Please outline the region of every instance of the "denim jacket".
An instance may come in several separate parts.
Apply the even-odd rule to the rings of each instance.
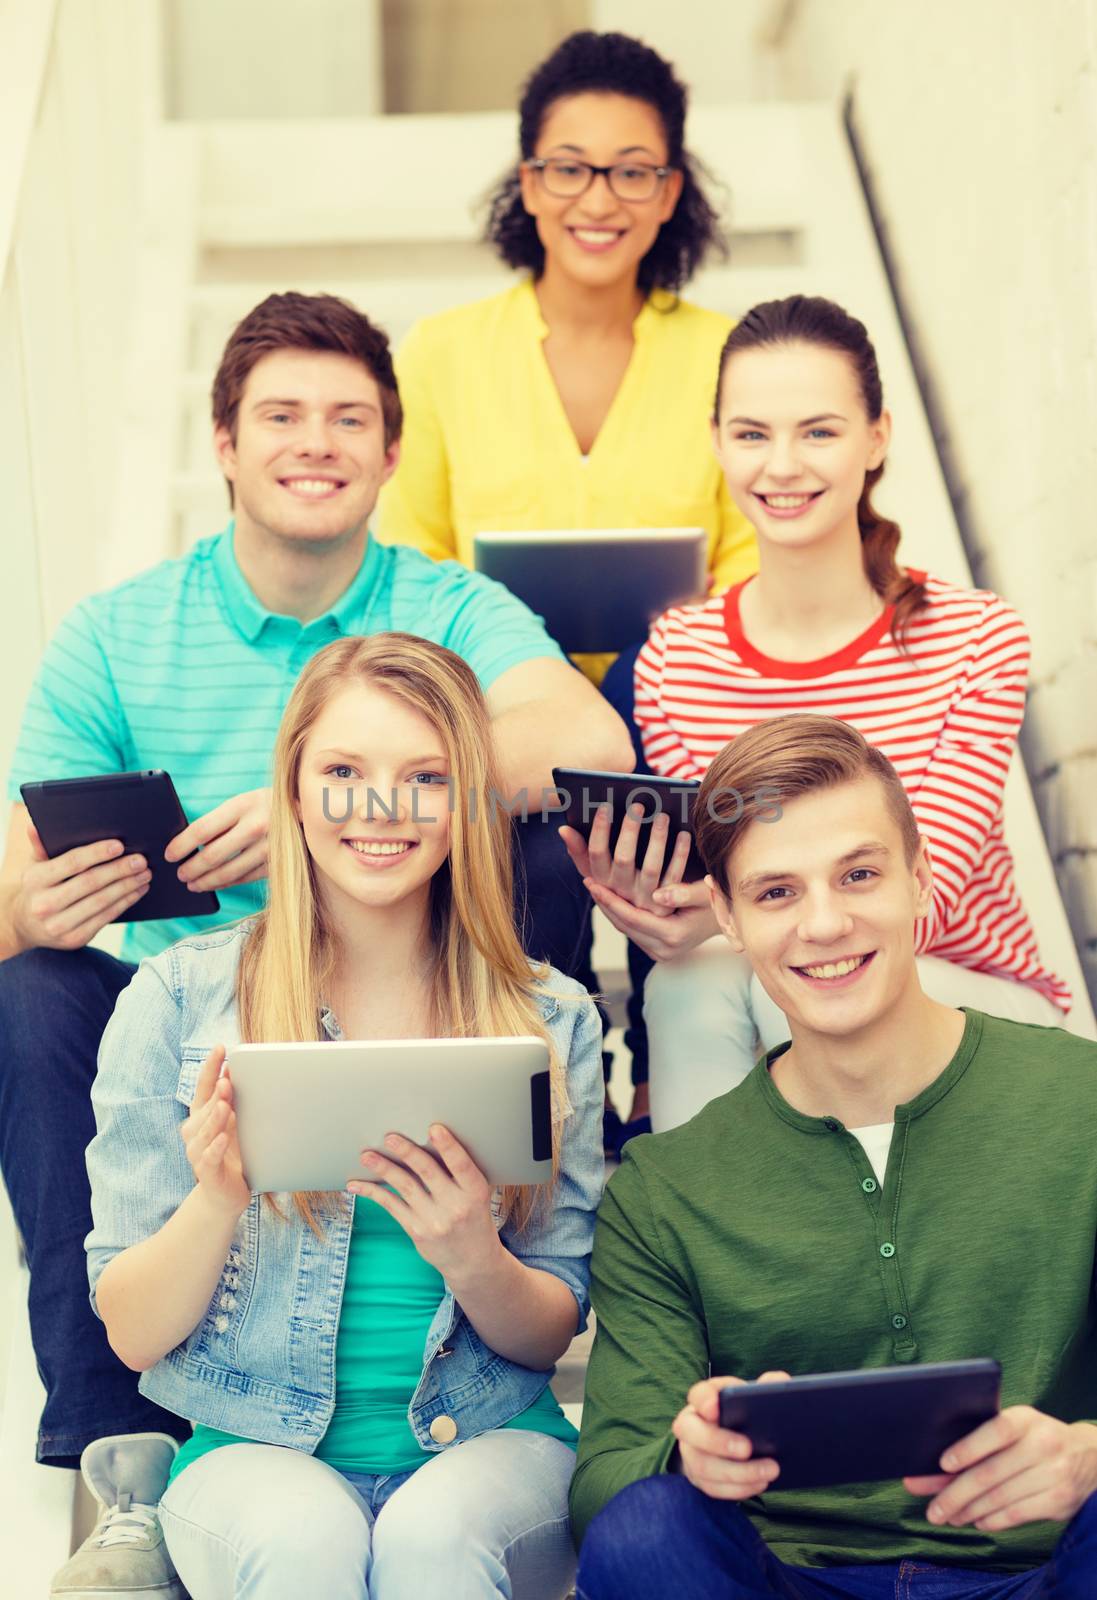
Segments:
[[[353,1196],[343,1193],[317,1238],[283,1196],[283,1221],[255,1195],[241,1217],[210,1305],[191,1335],[141,1376],[140,1389],[147,1398],[191,1420],[254,1439],[314,1451],[334,1410],[336,1342],[352,1228]],[[143,963],[122,995],[102,1040],[93,1095],[97,1132],[87,1151],[94,1224],[86,1242],[93,1308],[98,1277],[112,1256],[154,1234],[173,1214],[194,1185],[179,1131],[193,1097],[201,1063],[214,1045],[239,1042],[234,986],[240,951],[253,923],[244,922],[183,941]],[[552,970],[538,1003],[566,1075],[569,1107],[561,1128],[560,1169],[551,1207],[518,1234],[504,1223],[499,1236],[518,1260],[561,1278],[576,1296],[579,1328],[585,1326],[594,1215],[603,1182],[601,1028],[596,1009],[580,984]],[[408,1419],[420,1447],[434,1452],[506,1423],[533,1403],[552,1375],[506,1359],[484,1345],[447,1287],[427,1335],[422,1372],[409,1406]]]

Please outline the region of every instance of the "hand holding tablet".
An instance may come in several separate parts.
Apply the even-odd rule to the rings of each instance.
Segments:
[[[187,829],[187,820],[169,775],[160,769],[22,784],[21,795],[48,858],[70,857],[71,875],[64,883],[115,858],[106,852],[113,842],[146,864],[140,869],[143,893],[105,908],[118,923],[211,914],[220,908],[216,893],[191,891],[178,877],[176,865],[164,858],[168,845]],[[87,887],[102,898],[99,884],[88,881]]]
[[[360,1160],[369,1149],[416,1172],[418,1150],[446,1157],[445,1140],[431,1153],[430,1128],[440,1124],[454,1139],[489,1184],[536,1184],[548,1180],[552,1170],[551,1100],[547,1044],[535,1037],[507,1037],[243,1044],[231,1047],[229,1057],[243,1168],[252,1192],[333,1191],[368,1176]],[[399,1152],[385,1142],[394,1134],[408,1142]]]
[[[757,1382],[712,1378],[695,1385],[674,1424],[685,1474],[699,1487],[718,1498],[743,1499],[764,1491],[916,1477],[940,1473],[941,1455],[998,1413],[1001,1369],[994,1360],[969,1360],[790,1377],[786,1372],[766,1372]]]

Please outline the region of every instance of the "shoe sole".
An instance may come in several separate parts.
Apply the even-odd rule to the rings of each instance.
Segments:
[[[50,1590],[50,1600],[104,1600],[108,1597],[113,1597],[117,1600],[189,1600],[188,1593],[176,1579],[169,1583],[152,1588],[131,1589],[103,1588],[76,1590]]]

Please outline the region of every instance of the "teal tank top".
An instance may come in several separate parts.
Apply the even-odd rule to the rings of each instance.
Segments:
[[[421,1449],[408,1422],[407,1410],[422,1372],[427,1333],[445,1291],[441,1274],[421,1257],[399,1224],[374,1202],[358,1196],[355,1205],[351,1243],[336,1346],[336,1392],[333,1419],[314,1453],[339,1471],[383,1475],[413,1471],[434,1453]],[[534,1403],[505,1426],[545,1433],[575,1447],[578,1436],[547,1386]],[[200,1424],[175,1457],[171,1478],[207,1451],[247,1439]]]

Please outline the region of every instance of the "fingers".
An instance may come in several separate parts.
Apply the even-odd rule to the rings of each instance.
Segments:
[[[711,1497],[734,1500],[749,1498],[762,1493],[779,1475],[779,1464],[770,1457],[752,1458],[750,1441],[744,1436],[718,1427],[702,1418],[693,1406],[686,1406],[672,1422],[672,1432],[678,1440],[683,1471],[693,1484]]]
[[[662,885],[665,889],[681,884],[688,861],[692,839],[690,834],[683,830],[677,834],[669,863],[663,875]]]
[[[579,831],[567,825],[562,825],[557,830],[571,861],[582,877],[588,876],[591,871],[587,841]]]
[[[1029,1407],[1017,1406],[1008,1408],[974,1430],[948,1449],[942,1456],[940,1464],[943,1471],[952,1474],[960,1473],[992,1454],[1016,1443],[1040,1415]]]
[[[197,1178],[202,1176],[203,1163],[206,1177],[218,1167],[226,1152],[230,1137],[235,1133],[235,1113],[222,1095],[216,1094],[213,1101],[184,1123],[182,1131],[188,1160]],[[218,1155],[212,1167],[206,1159],[216,1143]]]
[[[741,1378],[717,1376],[702,1380],[692,1386],[687,1395],[687,1404],[700,1415],[710,1421],[717,1421],[719,1413],[719,1398],[721,1390],[727,1387],[740,1386],[746,1381]],[[755,1381],[760,1382],[788,1381],[790,1375],[786,1370],[772,1369],[760,1374]]]
[[[368,1148],[361,1153],[361,1163],[368,1176],[366,1180],[352,1179],[348,1185],[355,1193],[362,1192],[372,1184],[388,1185],[408,1207],[416,1208],[440,1190],[449,1179],[443,1168],[416,1146],[420,1160],[413,1166],[409,1155],[400,1150],[398,1161],[380,1151]],[[410,1141],[402,1140],[402,1136],[389,1135],[385,1143],[396,1155],[398,1147],[391,1141],[400,1140],[404,1146],[410,1146]]]
[[[217,1045],[211,1051],[203,1063],[198,1076],[192,1106],[192,1114],[206,1105],[212,1096],[217,1085],[226,1053],[224,1045]]]
[[[948,1474],[938,1474],[918,1477],[907,1477],[902,1480],[905,1487],[910,1494],[920,1497],[936,1495],[954,1481],[954,1475]]]
[[[52,947],[69,949],[82,947],[104,927],[117,919],[146,893],[152,875],[146,870],[135,870],[126,866],[120,878],[116,876],[95,892],[86,893],[87,882],[101,882],[95,873],[87,873],[81,878],[28,898],[26,908],[38,936],[38,942]],[[110,867],[96,870],[110,873],[118,863]]]
[[[235,825],[241,813],[246,796],[234,796],[192,822],[170,841],[165,849],[164,856],[168,862],[181,861],[193,854],[199,847],[207,844]]]
[[[967,1525],[986,1526],[986,1521],[1010,1512],[1022,1501],[1046,1498],[1048,1508],[1043,1515],[1053,1518],[1063,1514],[1050,1509],[1055,1479],[1052,1473],[1049,1482],[1048,1463],[1040,1462],[1025,1467],[980,1493],[975,1493],[961,1506],[948,1510],[948,1494],[955,1492],[953,1484],[927,1508],[927,1517],[931,1522],[963,1526]],[[1002,1521],[998,1526],[1010,1525]],[[956,1486],[963,1482],[954,1480]]]
[[[749,1460],[752,1454],[752,1444],[747,1436],[734,1431],[721,1428],[717,1423],[707,1420],[692,1406],[687,1406],[675,1417],[671,1430],[680,1443],[720,1458],[741,1461]]]
[[[479,1197],[489,1192],[489,1186],[483,1174],[465,1148],[443,1124],[432,1124],[429,1130],[430,1140],[436,1151],[439,1161],[448,1172],[457,1187],[469,1194]]]
[[[45,881],[55,883],[75,879],[95,868],[100,868],[106,863],[117,860],[124,852],[123,842],[114,838],[79,847],[52,858],[49,863],[49,873],[44,875]],[[146,866],[145,858],[134,856],[126,866],[132,869],[133,863],[139,862],[142,868]]]
[[[596,809],[588,841],[588,851],[591,876],[601,883],[608,882],[612,868],[609,846],[611,826],[611,809],[608,804],[602,804]]]
[[[43,846],[39,835],[32,822],[28,818],[26,822],[26,830],[32,853],[32,857],[35,862],[40,862],[48,860],[48,854]],[[111,846],[120,845],[120,841],[107,841]]]
[[[743,1384],[744,1380],[737,1377],[710,1377],[692,1385],[687,1394],[687,1404],[701,1416],[712,1423],[718,1419],[720,1390],[725,1387]]]
[[[666,812],[660,812],[653,820],[643,863],[636,876],[637,901],[658,915],[663,916],[671,914],[653,903],[652,896],[660,884],[670,827],[670,818]]]
[[[686,884],[679,882],[672,883],[668,881],[670,868],[664,876],[664,884],[655,893],[653,897],[658,905],[676,910],[706,910],[710,908],[710,901],[707,887],[703,881]],[[688,835],[679,835],[676,850],[681,839],[686,838],[685,854],[688,858]]]
[[[616,844],[613,848],[610,884],[620,892],[631,885],[636,871],[636,855],[643,809],[637,802],[628,807],[620,827]]]
[[[219,865],[215,855],[222,857],[220,842],[204,850],[180,867],[177,874],[191,892],[204,892],[235,886],[246,881],[253,881],[266,875],[268,860],[268,842],[265,834],[261,841],[227,858]],[[226,836],[226,844],[232,836]]]

